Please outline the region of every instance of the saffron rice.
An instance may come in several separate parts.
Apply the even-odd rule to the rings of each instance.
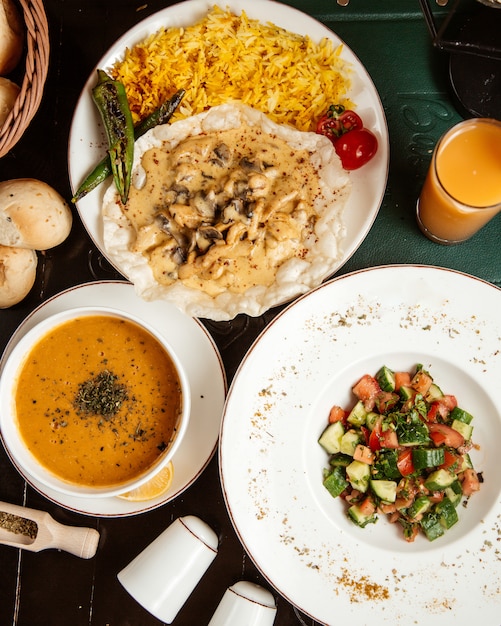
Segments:
[[[248,18],[244,11],[238,16],[215,5],[201,21],[185,28],[164,28],[125,52],[123,60],[116,63],[110,71],[111,75],[124,83],[135,123],[144,118],[179,89],[184,88],[187,92],[173,120],[177,120],[200,113],[213,106],[236,101],[242,102],[261,111],[279,124],[289,124],[300,130],[311,131],[315,129],[316,121],[332,103],[351,105],[347,100],[350,68],[340,55],[342,46],[335,46],[328,37],[315,44],[309,37],[292,33],[275,25]]]

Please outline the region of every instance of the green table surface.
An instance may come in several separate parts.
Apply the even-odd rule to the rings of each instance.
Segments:
[[[423,264],[451,268],[501,286],[501,259],[500,254],[501,214],[470,240],[457,246],[441,246],[426,239],[415,224],[415,205],[437,138],[461,118],[448,85],[448,55],[434,48],[417,0],[351,0],[348,7],[341,7],[333,0],[289,0],[289,4],[318,19],[339,35],[365,65],[379,92],[388,122],[391,155],[387,188],[382,206],[369,234],[338,274],[386,264]],[[213,458],[203,474],[179,499],[147,514],[126,519],[99,519],[69,511],[46,499],[23,480],[0,448],[0,500],[47,510],[60,522],[97,527],[103,536],[97,556],[87,563],[55,550],[33,554],[0,545],[0,623],[18,626],[146,625],[159,623],[124,593],[116,578],[117,571],[128,562],[176,516],[193,513],[213,523],[221,534],[220,553],[210,572],[176,618],[174,626],[206,626],[226,587],[243,577],[269,588],[267,581],[245,553],[227,515],[219,483],[217,457]],[[21,140],[10,153],[0,160],[0,180],[29,176],[47,181],[67,199],[71,197],[67,169],[67,145],[72,115],[82,87],[96,63],[117,38],[138,21],[170,4],[164,0],[84,0],[45,0],[51,43],[49,72],[41,107]],[[15,329],[32,310],[49,297],[69,287],[97,279],[122,279],[100,255],[77,217],[70,238],[61,246],[40,256],[38,279],[30,295],[21,304],[0,312],[0,349],[4,348]],[[271,311],[258,319],[238,318],[231,323],[207,324],[221,353],[229,382],[248,348],[278,311]],[[275,626],[315,625],[315,621],[302,614],[276,592],[278,610]],[[438,20],[448,11],[437,7],[432,0]]]

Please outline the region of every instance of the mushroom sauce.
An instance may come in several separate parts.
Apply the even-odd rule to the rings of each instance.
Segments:
[[[103,237],[108,257],[134,285],[138,294],[146,300],[169,300],[188,315],[216,320],[228,320],[241,313],[255,316],[316,286],[335,269],[343,253],[342,246],[346,231],[342,215],[351,190],[350,176],[343,168],[332,144],[326,137],[275,123],[261,112],[241,103],[229,103],[209,108],[203,113],[154,128],[136,141],[131,191],[127,205],[122,205],[113,182],[106,191],[102,203]]]
[[[274,281],[278,267],[292,256],[305,256],[304,241],[312,235],[316,219],[315,200],[321,193],[317,175],[307,150],[294,149],[282,139],[257,127],[245,124],[237,128],[190,137],[170,151],[153,147],[141,157],[146,180],[140,189],[132,186],[129,201],[123,210],[138,234],[132,250],[147,256],[156,280],[161,284],[171,284],[179,279],[187,285],[213,295],[227,290],[240,293],[256,285],[269,285]]]

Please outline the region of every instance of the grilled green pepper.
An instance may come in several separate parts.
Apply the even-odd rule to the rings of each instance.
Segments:
[[[168,122],[179,105],[185,93],[184,89],[177,92],[168,100],[163,103],[159,107],[143,120],[136,125],[134,129],[134,136],[135,140],[157,125],[164,124]],[[110,157],[108,153],[95,167],[80,185],[72,198],[72,202],[78,201],[109,177],[112,173]]]
[[[109,145],[108,152],[110,158],[111,168],[116,187],[123,203],[127,201],[130,185],[134,146],[134,127],[125,89],[122,83],[114,80],[102,70],[98,69],[98,81],[92,92],[92,96],[102,118]]]

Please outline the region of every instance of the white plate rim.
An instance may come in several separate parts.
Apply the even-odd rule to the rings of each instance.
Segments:
[[[365,123],[378,135],[379,149],[372,161],[359,170],[349,173],[353,181],[352,191],[344,212],[346,235],[342,245],[344,250],[342,256],[322,279],[332,276],[351,258],[368,234],[379,212],[386,188],[389,168],[389,136],[385,114],[378,92],[369,74],[351,48],[329,28],[314,18],[293,7],[271,0],[229,0],[219,4],[238,12],[244,10],[249,17],[273,22],[300,34],[309,34],[315,41],[325,37],[342,46],[342,56],[353,65],[355,77],[353,90],[358,112],[363,116]],[[99,118],[90,94],[93,87],[97,68],[106,68],[119,58],[125,49],[158,29],[161,25],[176,26],[185,25],[204,15],[215,3],[210,0],[186,0],[160,10],[145,18],[122,35],[100,59],[84,86],[74,112],[71,124],[68,147],[68,167],[71,186],[74,191],[94,165],[102,158],[105,142]],[[104,256],[108,258],[103,239],[101,213],[102,199],[107,185],[103,184],[95,190],[77,202],[76,207],[81,220],[91,239]],[[125,274],[120,267],[115,267],[120,273]]]
[[[203,472],[214,456],[217,449],[221,415],[227,390],[227,379],[221,356],[213,339],[200,321],[185,315],[175,307],[166,302],[145,302],[136,295],[133,285],[126,281],[100,280],[74,286],[56,294],[41,304],[27,316],[12,335],[0,359],[0,371],[11,350],[17,342],[28,330],[51,314],[67,308],[91,304],[112,306],[116,310],[134,313],[136,317],[143,319],[175,346],[176,351],[187,371],[192,393],[192,405],[191,418],[186,437],[195,436],[199,427],[205,428],[202,444],[197,444],[197,451],[201,453],[198,458],[189,451],[190,443],[186,438],[173,458],[174,477],[171,489],[160,497],[144,502],[131,502],[117,498],[78,498],[59,493],[45,486],[22,470],[4,447],[13,464],[26,481],[39,493],[55,503],[75,512],[98,517],[125,517],[153,510],[175,499],[191,486]],[[186,346],[189,342],[190,349],[196,347],[202,356],[199,362],[197,353],[191,356]],[[174,321],[172,329],[167,324]],[[180,472],[176,472],[176,467],[181,467]],[[204,378],[210,371],[210,377]]]
[[[418,580],[394,571],[392,580],[384,579],[385,565],[392,566],[402,557],[392,555],[382,566],[379,580],[371,578],[375,566],[353,566],[372,595],[354,594],[354,587],[338,590],[341,570],[349,578],[348,553],[339,552],[336,559],[324,557],[325,579],[331,576],[330,598],[318,597],[318,589],[325,591],[325,583],[315,571],[322,558],[315,552],[322,543],[318,537],[310,544],[301,520],[294,518],[293,505],[287,503],[285,512],[273,510],[271,497],[277,500],[287,482],[284,476],[292,465],[276,467],[289,453],[283,452],[278,444],[285,444],[277,430],[284,427],[284,416],[273,421],[273,402],[265,384],[275,373],[274,382],[286,376],[282,359],[273,366],[270,352],[273,341],[268,335],[276,333],[276,341],[284,341],[296,333],[300,333],[295,315],[301,320],[301,310],[311,312],[310,328],[319,328],[322,312],[316,312],[316,305],[329,296],[333,307],[346,305],[346,301],[336,302],[337,287],[359,286],[364,279],[371,296],[381,277],[394,276],[407,295],[412,288],[419,272],[429,280],[438,279],[440,285],[467,287],[462,295],[468,300],[468,286],[489,297],[491,306],[496,300],[499,311],[501,290],[484,280],[455,270],[424,265],[401,265],[367,268],[334,279],[298,299],[275,318],[253,344],[238,369],[228,392],[220,433],[219,459],[222,490],[232,523],[245,549],[268,582],[301,611],[323,624],[338,623],[338,619],[350,619],[352,623],[368,623],[367,611],[371,611],[370,623],[378,625],[421,623],[413,620],[426,618],[426,625],[466,623],[465,620],[482,618],[482,623],[497,625],[501,598],[496,580],[499,562],[494,543],[501,528],[501,494],[497,492],[494,505],[481,524],[466,536],[468,543],[462,550],[458,541],[442,546],[436,544],[429,549],[442,558],[442,566],[458,551],[463,562],[453,571],[439,566],[430,576],[436,593],[435,603],[424,605],[423,586]],[[500,323],[493,313],[483,316],[474,303],[468,302],[464,309],[477,311],[479,326],[485,330],[484,320],[490,321],[492,337],[501,337]],[[472,567],[468,573],[477,583],[469,596],[458,597],[464,578],[459,582],[461,567]],[[264,396],[261,401],[255,400],[256,411],[250,414],[240,410],[239,421],[235,420],[234,402],[237,396],[240,407],[245,406],[250,397]],[[495,346],[488,362],[491,372],[485,380],[492,383],[499,379],[499,349],[495,360]],[[425,571],[430,552],[411,554],[418,567]],[[377,595],[376,587],[369,587],[373,580],[391,589],[389,600]],[[362,564],[382,553],[370,549],[355,555]],[[445,308],[456,305],[459,294],[441,294]],[[294,380],[308,375],[307,366],[294,363]],[[240,475],[234,458],[244,459],[252,457],[252,470],[244,463]],[[444,580],[451,584],[449,603],[441,597]],[[443,325],[441,342],[449,345],[454,337],[445,338],[446,320],[438,320]],[[324,532],[329,524],[320,513],[318,528]],[[285,397],[289,391],[279,385],[275,395]],[[397,290],[386,295],[398,302],[399,295]],[[481,343],[474,332],[468,335],[468,340]],[[482,363],[476,362],[476,376],[481,376]],[[293,453],[300,458],[305,453],[296,446]],[[305,358],[315,360],[316,355],[305,350]],[[305,490],[298,489],[297,500],[305,495]],[[353,301],[360,297],[360,291],[354,290]],[[234,449],[235,433],[241,444]],[[315,590],[310,583],[324,583]],[[319,366],[314,365],[311,370],[317,375]],[[312,522],[310,513],[303,524]],[[253,381],[245,392],[246,381]],[[501,420],[500,415],[496,425],[499,431]],[[475,363],[475,353],[468,362]],[[405,584],[412,593],[405,594]],[[363,327],[365,321],[354,322]],[[298,468],[295,478],[302,473]],[[313,502],[307,500],[305,508]],[[419,608],[416,613],[416,596]]]

